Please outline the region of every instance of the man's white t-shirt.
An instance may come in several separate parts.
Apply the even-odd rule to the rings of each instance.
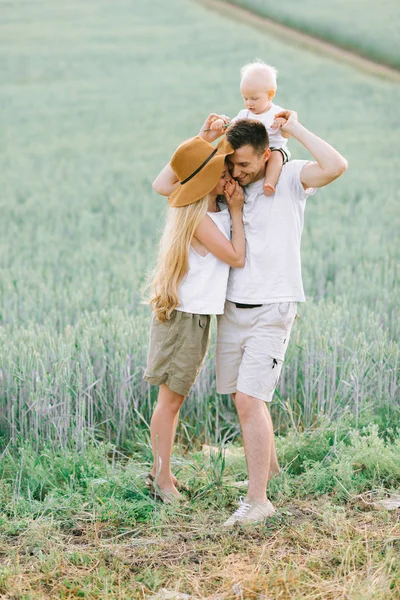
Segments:
[[[275,115],[284,110],[282,107],[272,104],[269,110],[260,114],[256,114],[246,109],[241,110],[238,114],[231,122],[244,118],[248,119],[261,121],[267,129],[269,140],[269,146],[273,148],[286,148],[288,139],[284,138],[280,130],[272,130],[271,127],[275,119]]]
[[[243,218],[246,241],[246,259],[244,268],[231,268],[228,282],[227,299],[234,302],[250,304],[267,304],[281,302],[303,302],[305,299],[302,281],[300,247],[304,221],[304,214],[307,196],[314,193],[314,189],[304,190],[300,177],[301,170],[308,161],[302,160],[294,160],[284,164],[274,195],[268,197],[263,194],[263,179],[245,187],[245,202],[243,210]]]

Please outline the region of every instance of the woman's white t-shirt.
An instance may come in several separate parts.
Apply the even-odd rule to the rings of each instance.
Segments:
[[[180,303],[176,310],[197,314],[223,314],[230,268],[228,264],[221,261],[210,252],[202,256],[191,247],[189,253],[189,265],[188,270],[180,285],[178,295]],[[230,239],[230,233],[231,223],[229,210],[224,205],[220,205],[220,212],[211,212],[207,213],[227,239]]]

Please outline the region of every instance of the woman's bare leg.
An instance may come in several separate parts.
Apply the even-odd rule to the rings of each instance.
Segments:
[[[151,439],[153,452],[154,463],[151,473],[156,479],[157,484],[164,493],[171,495],[181,496],[175,486],[176,481],[171,472],[171,453],[177,425],[180,407],[181,407],[185,397],[172,391],[166,384],[160,386],[157,404],[153,413],[150,426]]]

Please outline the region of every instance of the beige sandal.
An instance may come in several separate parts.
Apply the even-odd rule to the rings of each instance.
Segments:
[[[146,478],[145,485],[149,490],[152,490],[154,486],[155,481],[155,477],[150,473],[149,473]],[[175,480],[174,484],[176,488],[180,491],[188,492],[189,490],[186,486],[177,480]]]
[[[175,502],[179,502],[184,497],[178,497],[172,494],[168,494],[163,492],[159,487],[155,480],[155,477],[150,473],[146,477],[145,485],[154,496],[154,498],[160,500],[166,504],[171,504]],[[176,485],[177,489],[187,489],[180,485],[178,481],[175,485]]]

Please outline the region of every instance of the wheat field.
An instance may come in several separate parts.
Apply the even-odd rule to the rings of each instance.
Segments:
[[[398,511],[375,511],[373,504],[399,489],[399,370],[400,218],[399,87],[233,22],[188,0],[152,1],[113,0],[12,2],[0,0],[0,123],[2,130],[0,163],[0,597],[5,600],[104,599],[247,600],[398,600],[400,592]],[[301,122],[337,147],[350,162],[347,174],[309,199],[302,245],[303,273],[307,298],[293,333],[282,378],[272,404],[281,472],[268,486],[268,494],[278,511],[261,525],[222,533],[221,526],[244,493],[247,471],[236,414],[228,397],[215,395],[214,340],[202,373],[182,410],[172,467],[187,490],[180,506],[162,505],[143,486],[152,459],[147,429],[157,392],[141,380],[146,360],[150,311],[140,291],[154,262],[165,213],[165,200],[151,191],[151,182],[181,140],[195,134],[209,111],[236,115],[242,105],[238,86],[240,65],[259,57],[279,68],[278,103],[298,111]],[[289,142],[294,158],[308,156],[297,143]]]
[[[337,147],[349,160],[349,171],[342,179],[319,191],[308,203],[302,249],[303,273],[308,301],[298,309],[301,317],[294,331],[282,379],[272,408],[278,432],[293,426],[307,428],[322,416],[332,420],[348,410],[357,418],[369,409],[387,426],[395,423],[399,413],[399,230],[399,114],[394,109],[400,98],[399,86],[378,80],[235,23],[184,0],[174,0],[168,11],[160,0],[135,4],[126,0],[63,4],[45,1],[4,5],[1,26],[1,124],[3,131],[1,162],[0,394],[1,430],[4,441],[28,438],[38,445],[43,439],[83,447],[85,434],[122,444],[131,441],[138,430],[147,428],[156,392],[141,380],[145,364],[150,313],[140,292],[154,261],[165,212],[165,200],[151,191],[151,181],[181,140],[195,134],[208,112],[219,111],[234,116],[242,106],[238,85],[240,65],[259,56],[278,67],[280,73],[277,103],[297,110],[304,124]],[[233,441],[239,430],[230,399],[215,395],[214,349],[212,345],[203,371],[182,413],[181,440]],[[295,142],[289,143],[294,157],[308,156]]]

